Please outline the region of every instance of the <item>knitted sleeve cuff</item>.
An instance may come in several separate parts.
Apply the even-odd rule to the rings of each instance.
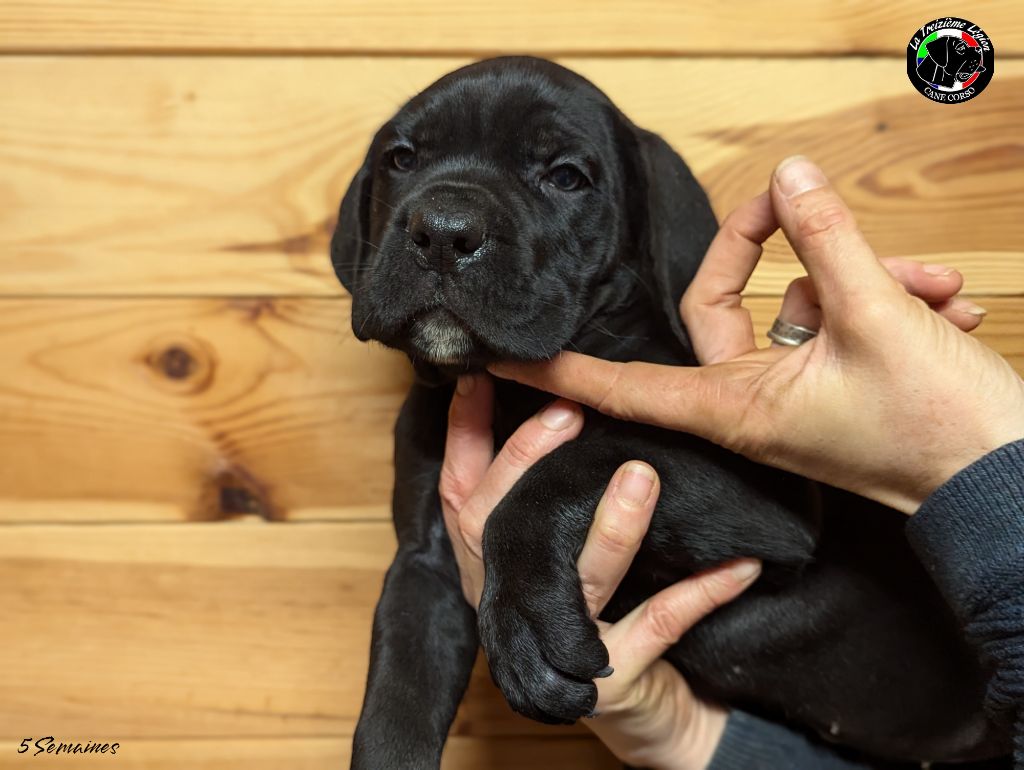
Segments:
[[[733,711],[730,715],[721,740],[706,770],[868,770],[871,766],[843,757],[834,750],[782,725],[766,721],[741,711]]]
[[[931,495],[907,524],[907,536],[914,550],[956,613],[962,620],[969,618],[993,598],[992,593],[1008,586],[1020,588],[1024,565],[1024,439],[1001,447],[959,472]]]

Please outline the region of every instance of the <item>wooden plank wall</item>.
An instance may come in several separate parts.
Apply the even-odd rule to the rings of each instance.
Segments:
[[[393,547],[388,517],[390,426],[409,378],[403,360],[357,343],[348,327],[348,301],[332,277],[325,249],[338,201],[373,131],[404,99],[453,67],[492,52],[531,52],[555,57],[598,82],[639,124],[664,134],[687,157],[721,213],[762,189],[776,160],[797,151],[818,159],[853,205],[877,250],[950,264],[966,273],[970,293],[992,313],[979,334],[1024,372],[1024,216],[1024,21],[1017,0],[995,0],[970,11],[992,36],[1000,58],[993,83],[982,97],[955,107],[929,103],[906,83],[902,50],[914,29],[934,15],[924,0],[696,3],[671,0],[380,3],[357,0],[138,0],[130,4],[78,0],[0,3],[0,624],[0,768],[65,766],[67,759],[16,755],[23,737],[117,741],[121,768],[330,768],[344,765],[361,697],[372,608]],[[616,764],[580,727],[557,731],[512,716],[479,666],[445,758],[445,768],[611,768]],[[765,328],[787,281],[800,272],[783,242],[774,239],[753,283],[755,319]],[[111,758],[77,759],[79,767],[108,767]]]

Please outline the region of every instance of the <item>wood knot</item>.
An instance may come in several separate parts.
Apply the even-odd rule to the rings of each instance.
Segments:
[[[266,489],[257,479],[244,469],[237,467],[230,467],[221,471],[213,478],[210,491],[215,493],[208,505],[206,519],[222,520],[245,516],[257,516],[272,522],[276,517]]]
[[[187,378],[196,368],[196,361],[188,351],[176,345],[172,345],[161,353],[158,358],[157,363],[167,377],[178,380]]]
[[[176,335],[166,335],[150,341],[142,360],[154,377],[154,381],[160,389],[180,395],[188,395],[203,391],[212,383],[215,366],[215,356],[213,351],[204,341],[191,337]]]
[[[260,499],[254,491],[241,486],[222,486],[219,490],[219,504],[220,512],[224,515],[255,514],[264,515],[265,507]]]

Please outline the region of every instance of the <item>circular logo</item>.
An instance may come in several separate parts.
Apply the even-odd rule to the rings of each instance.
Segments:
[[[972,99],[983,91],[992,79],[994,68],[994,50],[991,40],[981,27],[967,20],[955,17],[946,17],[931,21],[920,28],[909,42],[907,52],[907,70],[910,81],[919,92],[935,102],[956,104]]]

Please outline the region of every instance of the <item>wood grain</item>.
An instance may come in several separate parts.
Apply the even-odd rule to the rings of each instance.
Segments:
[[[22,738],[0,741],[0,770],[21,770],[26,766],[43,770],[65,770],[69,765],[86,770],[108,770],[112,764],[132,770],[322,770],[348,767],[352,739],[345,737],[306,738],[226,738],[206,739],[133,739],[123,742],[116,756],[32,756],[33,748],[24,756],[15,755]],[[621,766],[595,739],[584,737],[563,738],[527,737],[481,739],[455,735],[448,742],[442,761],[442,770],[521,770],[524,766],[537,770],[621,770]]]
[[[0,301],[0,486],[0,521],[196,521],[250,516],[271,519],[387,519],[391,484],[391,426],[410,379],[402,357],[358,342],[350,335],[347,298],[208,299],[182,300],[43,299]],[[976,300],[992,312],[978,335],[1024,373],[1024,298],[982,297]],[[760,297],[748,301],[760,338],[779,308],[778,298]]]
[[[912,90],[904,74],[903,49],[914,30],[938,12],[925,0],[789,0],[783,10],[756,0],[715,3],[668,0],[522,0],[518,2],[319,0],[9,0],[0,4],[0,492],[0,616],[7,620],[0,652],[0,768],[121,767],[136,770],[322,770],[347,766],[367,668],[371,617],[395,544],[390,524],[391,426],[411,376],[403,357],[353,340],[348,301],[331,272],[326,249],[339,200],[375,129],[409,97],[442,74],[479,56],[508,52],[555,56],[600,84],[635,122],[663,134],[687,157],[721,214],[763,189],[775,162],[798,151],[821,162],[881,254],[910,256],[957,267],[967,275],[967,291],[991,311],[979,335],[1024,374],[1024,60],[1024,19],[1017,0],[994,0],[969,12],[991,35],[1000,58],[995,79],[983,97],[954,108],[932,104]],[[445,770],[576,770],[621,767],[582,726],[556,730],[515,716],[494,687],[480,655],[444,757]],[[778,296],[801,268],[777,235],[751,283],[750,308],[759,340],[778,309]],[[50,735],[59,740],[118,740],[118,756],[32,757],[15,753],[23,738]]]
[[[327,242],[338,203],[376,127],[409,96],[466,59],[433,58],[5,57],[0,63],[0,295],[337,295],[340,291],[326,258]],[[637,123],[664,134],[686,157],[708,189],[720,215],[765,188],[772,165],[785,156],[800,151],[818,160],[850,203],[878,252],[956,264],[967,273],[969,291],[980,294],[1024,294],[1024,148],[1019,127],[1024,121],[1024,61],[1004,61],[986,94],[956,108],[930,103],[909,87],[902,61],[894,59],[573,59],[565,61],[600,84]],[[755,293],[777,295],[800,269],[782,240],[775,237],[751,286]]]
[[[0,614],[15,620],[0,647],[0,738],[53,735],[84,740],[104,735],[127,742],[145,738],[350,736],[360,707],[367,666],[371,618],[394,547],[390,524],[380,523],[290,524],[243,523],[171,525],[4,526],[0,546]],[[469,736],[586,736],[583,726],[557,730],[519,717],[507,707],[482,664],[477,667],[452,733]]]
[[[455,0],[428,3],[310,0],[292,3],[258,0],[246,3],[235,0],[177,0],[173,3],[143,0],[126,5],[108,0],[28,0],[4,3],[0,12],[0,51],[158,51],[407,52],[592,52],[684,55],[821,54],[876,53],[900,58],[915,29],[936,17],[936,6],[923,0],[896,0],[883,4],[866,0],[826,3],[809,0],[789,0],[783,8],[755,0],[735,0],[729,3],[654,0],[626,3],[613,0],[572,0],[555,4],[541,0],[522,0],[511,7],[507,2]],[[992,0],[968,14],[991,35],[1001,57],[1024,51],[1024,26],[1015,0]]]
[[[6,302],[0,315],[0,510],[0,520],[210,520],[248,513],[270,519],[326,516],[347,518],[380,517],[390,497],[391,424],[410,380],[404,359],[358,342],[351,335],[347,299],[248,299],[149,301],[46,300]]]

